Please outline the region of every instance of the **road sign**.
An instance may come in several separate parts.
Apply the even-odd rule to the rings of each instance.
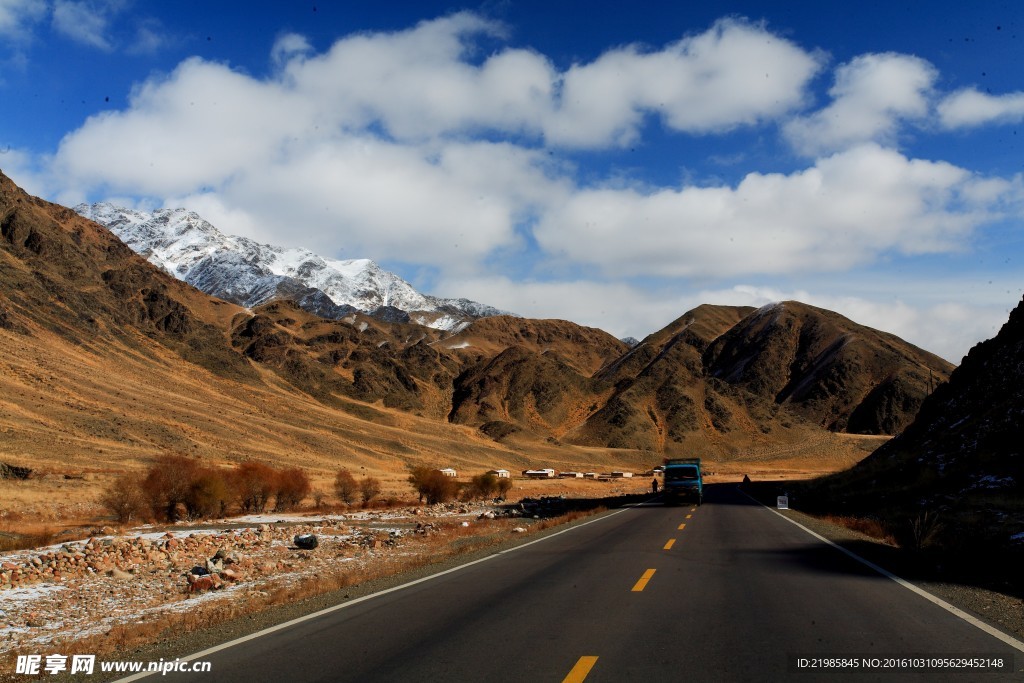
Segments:
[[[788,496],[783,495],[777,497],[777,509],[789,509],[788,500]]]

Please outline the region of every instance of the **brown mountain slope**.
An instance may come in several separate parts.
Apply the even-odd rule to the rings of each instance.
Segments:
[[[482,425],[485,432],[503,435],[509,430],[493,423],[497,422],[544,436],[558,437],[582,422],[604,399],[611,385],[582,375],[559,355],[554,353],[539,353],[521,346],[511,346],[491,359],[480,363],[463,373],[456,381],[452,411],[449,418],[452,422]]]
[[[344,397],[370,403],[380,401],[384,406],[441,419],[450,411],[453,380],[460,370],[459,361],[432,346],[441,336],[440,332],[414,325],[381,322],[367,316],[354,315],[344,320],[325,320],[305,311],[291,301],[280,301],[259,307],[254,316],[238,319],[232,330],[232,344],[248,358],[273,370],[296,387],[329,405],[347,405],[337,399]]]
[[[800,415],[830,430],[869,434],[894,434],[910,422],[931,388],[946,379],[953,368],[951,364],[896,337],[855,323],[838,314],[797,302],[788,301],[759,309],[712,343],[704,358],[709,375],[759,396],[790,407]]]
[[[256,377],[246,363],[224,345],[225,321],[241,309],[210,298],[150,266],[106,230],[63,207],[28,196],[0,172],[0,316],[9,320],[24,319],[23,325],[9,324],[8,329],[26,331],[34,327],[29,321],[79,344],[102,343],[121,336],[126,326],[170,346],[183,357],[221,375],[238,378]]]
[[[213,299],[170,277],[144,261],[103,228],[62,207],[28,196],[0,173],[0,460],[34,468],[112,470],[135,466],[161,453],[184,453],[215,462],[259,459],[282,464],[300,464],[328,474],[342,464],[363,466],[376,471],[401,471],[406,463],[477,463],[482,467],[523,462],[522,456],[494,444],[476,431],[369,405],[333,393],[334,374],[347,387],[364,386],[368,401],[381,400],[372,376],[356,382],[321,356],[332,353],[332,333],[356,355],[407,333],[403,370],[419,384],[418,374],[440,372],[445,362],[413,343],[425,336],[423,330],[383,325],[391,337],[370,324],[342,327],[282,308],[252,315],[237,306]],[[277,355],[271,334],[294,329],[302,351]],[[270,330],[255,347],[245,336],[263,325]],[[285,372],[272,372],[279,361]],[[263,354],[267,362],[251,360]]]
[[[536,354],[557,354],[563,362],[573,367],[582,375],[591,376],[606,364],[617,359],[628,350],[629,346],[602,330],[581,326],[568,321],[527,319],[510,316],[496,316],[475,321],[459,333],[445,340],[440,346],[457,352],[464,357],[478,361],[483,358],[492,358],[510,347],[518,347]]]
[[[597,374],[598,378],[616,383],[623,379],[635,378],[652,362],[659,358],[668,349],[682,344],[695,350],[696,356],[687,353],[687,364],[691,366],[691,372],[695,372],[703,363],[700,357],[712,341],[729,330],[754,309],[750,307],[718,306],[705,304],[691,310],[662,329],[650,335],[618,359],[605,367]]]
[[[578,444],[623,447],[627,444],[672,455],[699,454],[734,457],[755,448],[767,448],[773,443],[793,443],[817,430],[770,401],[708,377],[704,365],[703,354],[712,342],[737,324],[752,308],[703,305],[685,314],[665,328],[651,335],[616,362],[609,365],[598,374],[598,378],[615,381],[615,389],[607,403],[567,438]]]

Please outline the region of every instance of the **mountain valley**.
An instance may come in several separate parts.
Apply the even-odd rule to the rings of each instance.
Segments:
[[[53,472],[94,471],[100,479],[171,452],[222,464],[255,461],[303,465],[322,481],[342,465],[381,475],[396,492],[404,491],[405,467],[422,464],[473,471],[502,466],[513,471],[543,464],[561,469],[649,469],[664,457],[701,455],[720,473],[781,470],[828,473],[853,465],[887,437],[909,424],[932,387],[948,379],[952,365],[895,337],[799,302],[783,302],[760,309],[710,305],[698,307],[632,346],[602,331],[561,320],[530,320],[476,307],[452,330],[385,318],[348,306],[340,317],[316,315],[293,296],[273,296],[263,304],[237,295],[234,302],[205,294],[134,253],[114,233],[68,209],[31,197],[0,175],[0,345],[4,353],[0,415],[4,462]],[[210,276],[213,261],[196,253],[193,260]]]

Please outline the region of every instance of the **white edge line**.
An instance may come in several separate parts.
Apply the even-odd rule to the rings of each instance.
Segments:
[[[887,578],[981,630],[1024,653],[1024,643],[919,587],[826,538],[748,495],[744,493],[749,498],[786,521],[794,525],[815,538],[829,545]]]
[[[496,552],[488,556],[399,585],[344,602],[221,644],[185,657],[176,658],[176,661],[189,662],[299,624],[325,615],[384,595],[411,587],[472,566],[482,563],[588,525],[604,520],[631,509],[632,505],[624,507],[598,518],[577,524],[534,540]],[[129,683],[160,673],[159,671],[144,671],[125,678],[118,679],[113,683]]]

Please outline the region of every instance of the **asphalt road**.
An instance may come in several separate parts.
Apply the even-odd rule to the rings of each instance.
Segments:
[[[211,673],[166,675],[166,680],[231,681],[499,681],[866,680],[1022,680],[1023,653],[827,545],[739,493],[733,486],[709,486],[703,507],[646,505],[621,511],[482,562],[344,608],[197,658],[211,663]],[[889,658],[956,655],[1016,657],[1013,673],[982,673],[977,670],[938,672],[864,670],[864,658],[877,658],[880,665],[901,665]],[[797,668],[801,656],[808,666],[855,655],[856,669]]]

